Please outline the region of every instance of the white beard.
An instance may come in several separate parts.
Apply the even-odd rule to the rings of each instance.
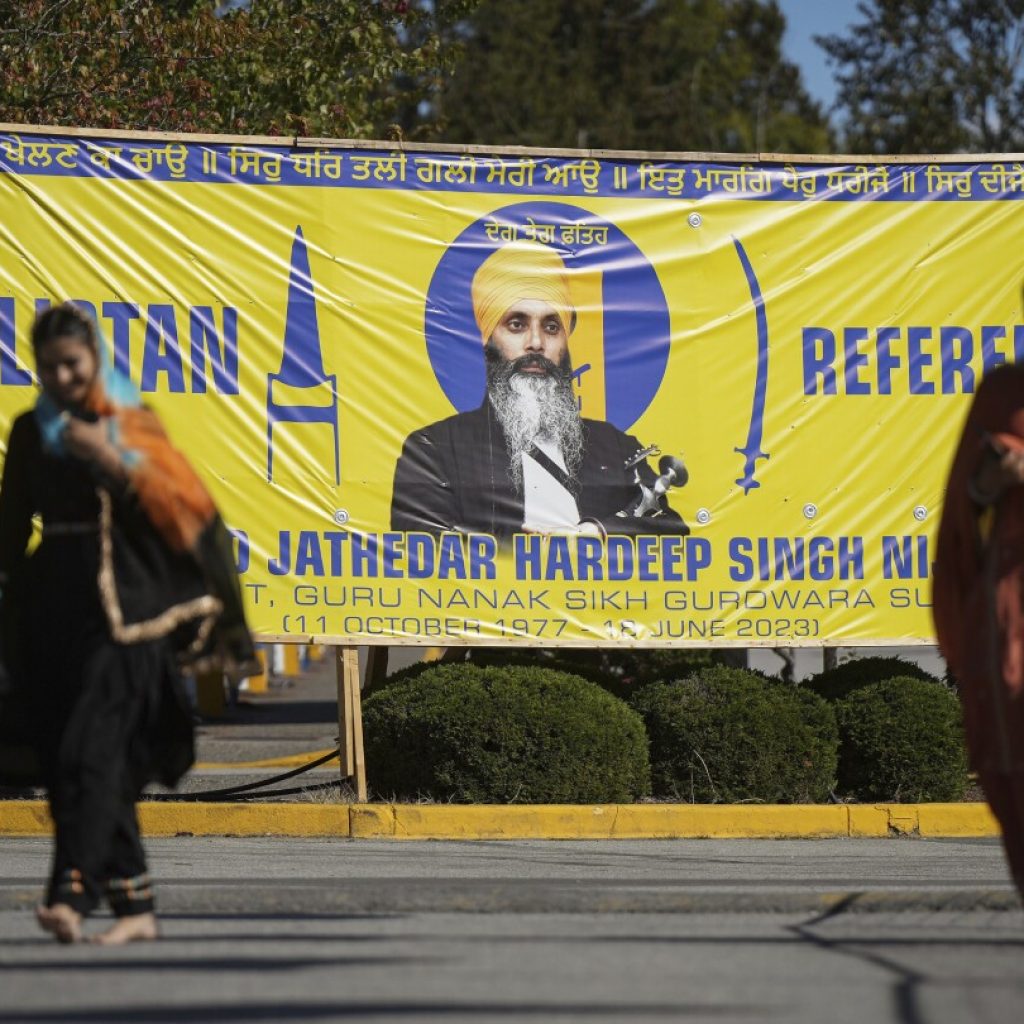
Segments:
[[[583,434],[581,421],[568,374],[537,376],[521,373],[506,373],[504,365],[495,366],[495,372],[489,376],[488,394],[493,410],[505,434],[510,473],[516,493],[522,494],[523,484],[522,455],[528,452],[539,439],[557,446],[571,480],[576,480],[583,456]]]

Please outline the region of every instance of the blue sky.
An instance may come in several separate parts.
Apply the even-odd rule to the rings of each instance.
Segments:
[[[858,20],[855,0],[777,0],[787,20],[787,28],[783,43],[783,50],[786,57],[801,68],[805,85],[812,97],[822,102],[827,108],[835,99],[835,89],[824,52],[813,43],[812,35],[842,32],[852,22]]]

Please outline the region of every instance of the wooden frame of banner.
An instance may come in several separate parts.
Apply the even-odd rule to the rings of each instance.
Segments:
[[[335,647],[338,710],[340,775],[342,782],[354,780],[357,802],[367,802],[367,791],[361,705],[361,688],[358,647],[346,645]],[[367,677],[371,679],[373,648],[368,653]]]
[[[296,149],[320,148],[440,153],[460,155],[534,156],[540,153],[553,157],[579,157],[668,160],[739,163],[772,163],[799,162],[807,164],[823,164],[870,163],[880,165],[893,165],[903,163],[924,163],[935,164],[1024,160],[1024,153],[871,154],[807,154],[760,151],[744,153],[722,153],[710,151],[628,150],[589,148],[506,146],[464,144],[420,143],[400,140],[348,139],[286,135],[271,136],[176,132],[122,129],[100,129],[81,126],[35,125],[0,122],[0,133],[11,133],[59,136],[71,135],[90,138],[224,144],[288,146]]]

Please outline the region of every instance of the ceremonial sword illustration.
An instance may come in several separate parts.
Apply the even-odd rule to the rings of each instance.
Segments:
[[[733,235],[733,241],[749,287],[754,307],[757,339],[757,364],[750,422],[745,446],[733,449],[744,457],[743,475],[735,481],[748,494],[751,489],[759,487],[760,483],[755,478],[757,459],[768,459],[770,454],[762,450],[764,419],[768,376],[769,338],[764,298],[756,276],[742,243]]]

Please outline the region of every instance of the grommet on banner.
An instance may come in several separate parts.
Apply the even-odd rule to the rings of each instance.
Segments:
[[[927,518],[928,512],[927,508],[922,505],[917,505],[913,510],[913,515],[916,520],[923,521]]]
[[[711,521],[711,514],[709,510],[705,508],[701,508],[697,510],[695,518],[698,524],[705,525]]]
[[[688,217],[688,224],[693,228],[699,228],[702,224],[702,217],[698,212],[693,212]]]
[[[333,517],[334,522],[339,525],[343,525],[347,523],[350,517],[346,509],[339,509],[334,512]]]
[[[812,503],[806,503],[803,507],[802,511],[805,518],[810,519],[815,518],[818,512],[818,509],[816,505]]]

